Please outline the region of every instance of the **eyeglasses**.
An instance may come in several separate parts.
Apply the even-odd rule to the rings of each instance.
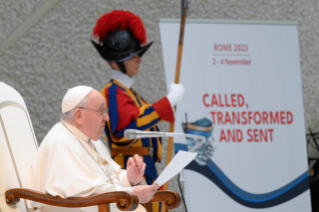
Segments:
[[[104,109],[106,110],[99,110],[91,109],[83,107],[77,107],[81,109],[82,109],[96,112],[99,117],[104,116],[106,115],[109,109],[109,108]]]

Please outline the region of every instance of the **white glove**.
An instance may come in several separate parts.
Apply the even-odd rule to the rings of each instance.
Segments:
[[[179,84],[171,83],[170,86],[170,91],[168,95],[167,96],[168,99],[172,107],[176,105],[179,101],[180,102],[183,96],[185,90],[183,85]]]

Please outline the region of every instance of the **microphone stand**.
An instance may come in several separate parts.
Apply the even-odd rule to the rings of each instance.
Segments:
[[[187,211],[186,202],[184,197],[185,191],[184,193],[185,189],[184,191],[184,184],[183,173],[181,170],[177,177],[178,179],[178,187],[182,198],[181,198],[183,202],[181,209],[182,212],[186,212]]]

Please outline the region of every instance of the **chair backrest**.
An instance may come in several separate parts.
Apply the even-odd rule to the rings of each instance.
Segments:
[[[7,205],[5,201],[5,192],[10,189],[15,188],[27,188],[27,178],[30,165],[38,147],[36,139],[26,105],[22,97],[16,90],[4,83],[0,82],[0,212],[12,212],[10,211],[24,212],[28,211],[27,201],[23,200],[16,204]]]

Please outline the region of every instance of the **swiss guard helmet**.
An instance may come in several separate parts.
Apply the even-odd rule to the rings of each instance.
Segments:
[[[113,11],[103,15],[98,19],[93,31],[93,38],[97,38],[98,43],[93,40],[90,40],[94,46],[103,59],[110,62],[116,62],[119,66],[122,72],[126,74],[126,69],[123,62],[124,61],[129,59],[136,55],[140,57],[145,53],[152,44],[153,42],[146,44],[146,31],[143,23],[141,18],[130,12],[118,10]]]

